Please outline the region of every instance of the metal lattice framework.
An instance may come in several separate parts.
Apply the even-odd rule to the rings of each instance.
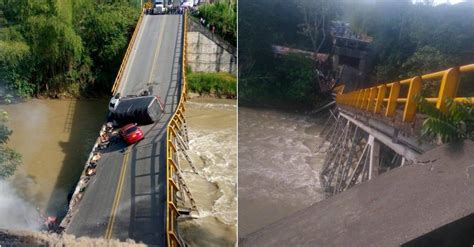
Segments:
[[[373,139],[366,133],[361,130],[349,120],[338,115],[336,123],[332,127],[326,138],[332,144],[327,151],[326,158],[320,175],[321,183],[326,192],[330,194],[335,194],[343,191],[353,186],[357,183],[367,180],[369,177],[370,164],[369,159],[369,153],[375,145],[373,145]]]

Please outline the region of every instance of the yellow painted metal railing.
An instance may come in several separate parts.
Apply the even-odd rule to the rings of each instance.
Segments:
[[[142,9],[140,16],[137,23],[133,34],[128,46],[117,75],[111,91],[114,96],[119,87],[123,74],[124,70],[126,66],[132,49],[136,41],[137,37],[137,35],[142,24],[143,17],[144,13],[144,9]]]
[[[403,122],[411,122],[415,119],[417,104],[415,95],[421,95],[422,84],[426,80],[440,80],[440,86],[438,92],[438,97],[434,98],[425,98],[428,102],[436,104],[437,108],[444,112],[446,111],[446,99],[449,98],[459,102],[466,102],[474,104],[474,97],[469,98],[456,96],[459,85],[461,74],[474,71],[474,64],[470,64],[464,66],[451,68],[441,71],[394,82],[379,85],[346,93],[337,94],[336,101],[339,105],[346,105],[354,107],[364,111],[371,112],[375,114],[383,114],[387,117],[394,117],[396,114],[397,104],[403,104],[404,108],[402,118]],[[402,87],[408,87],[408,93],[404,96],[399,95]],[[381,109],[385,109],[384,113]]]
[[[166,173],[167,181],[166,185],[167,189],[166,227],[167,243],[169,247],[182,246],[177,235],[177,218],[179,215],[178,209],[176,205],[176,199],[175,194],[179,189],[177,180],[178,160],[176,141],[179,132],[184,124],[184,117],[186,98],[186,75],[185,71],[187,46],[187,13],[185,12],[183,16],[184,23],[183,24],[183,40],[182,63],[182,69],[181,92],[179,102],[176,110],[168,124],[167,128],[166,147]]]

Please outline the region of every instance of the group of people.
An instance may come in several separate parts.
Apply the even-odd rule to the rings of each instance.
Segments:
[[[211,31],[213,33],[215,33],[216,29],[215,25],[208,23],[207,24],[205,19],[201,17],[200,19],[200,23],[205,27]]]
[[[176,7],[172,5],[169,5],[167,9],[167,14],[182,14],[184,10],[180,5],[180,7]]]
[[[100,150],[107,148],[111,141],[111,140],[114,136],[113,131],[113,127],[112,123],[108,122],[103,127],[100,132],[100,135],[97,148],[93,151],[93,154],[87,165],[87,167],[85,173],[86,176],[93,176],[96,172],[97,163],[101,156]]]
[[[100,132],[99,143],[98,147],[100,150],[103,149],[107,148],[110,143],[111,139],[113,136],[113,128],[112,123],[108,122],[102,129]]]
[[[101,154],[99,152],[95,151],[87,166],[85,174],[87,175],[85,176],[91,176],[95,175],[96,171],[97,163],[100,158],[101,158]]]

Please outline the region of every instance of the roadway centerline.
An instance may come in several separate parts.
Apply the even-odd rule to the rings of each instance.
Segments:
[[[127,168],[128,164],[128,158],[131,148],[130,146],[126,151],[124,157],[122,164],[120,175],[118,182],[114,199],[111,212],[107,226],[105,237],[106,239],[110,239],[112,235],[114,222],[115,222],[115,217],[120,200],[122,190],[125,178]]]
[[[148,79],[147,84],[150,84],[152,79],[156,61],[158,59],[156,59],[158,54],[161,49],[161,47],[163,35],[165,31],[165,25],[167,18],[163,17],[163,21],[160,30],[161,28],[160,33],[158,38],[158,42],[155,48],[153,59],[152,66],[150,70],[150,74]]]
[[[119,180],[117,186],[116,192],[115,194],[111,212],[106,231],[105,236],[104,238],[109,239],[112,237],[113,230],[113,226],[115,221],[115,216],[120,202],[120,198],[122,193],[123,184],[125,180],[125,177],[128,164],[128,158],[130,151],[133,147],[137,146],[138,142],[133,145],[128,147],[126,151],[125,150],[124,158],[122,164]],[[147,131],[145,132],[144,136],[146,136],[155,126],[158,122],[157,122]]]

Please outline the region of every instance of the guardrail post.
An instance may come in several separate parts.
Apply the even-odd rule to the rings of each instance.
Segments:
[[[360,91],[359,89],[359,97],[358,101],[357,108],[362,108],[363,103],[364,99],[364,96],[365,90],[361,89]]]
[[[448,69],[443,76],[440,87],[438,98],[436,105],[436,106],[440,111],[445,112],[446,112],[446,99],[449,98],[454,98],[456,95],[459,84],[459,67],[453,67],[455,68]]]
[[[405,106],[403,117],[403,122],[411,122],[415,116],[417,103],[415,99],[415,95],[419,95],[421,91],[421,83],[422,81],[420,76],[417,76],[411,79],[408,93],[406,101]]]
[[[374,102],[376,94],[377,87],[373,87],[369,89],[369,93],[368,104],[366,109],[367,111],[371,111],[371,109],[374,104]]]
[[[389,98],[385,115],[388,117],[393,117],[395,114],[396,107],[398,96],[399,98],[400,87],[400,83],[398,82],[394,82],[391,87]]]
[[[362,99],[362,90],[360,90],[356,92],[357,96],[356,103],[355,102],[355,107],[358,108],[361,103]]]
[[[383,102],[384,96],[385,98],[386,87],[383,83],[382,85],[378,87],[378,92],[377,99],[374,110],[374,113],[380,113]]]
[[[362,100],[362,104],[361,102],[360,109],[362,110],[366,107],[366,103],[369,101],[367,101],[368,95],[368,91],[367,89],[363,89]]]

